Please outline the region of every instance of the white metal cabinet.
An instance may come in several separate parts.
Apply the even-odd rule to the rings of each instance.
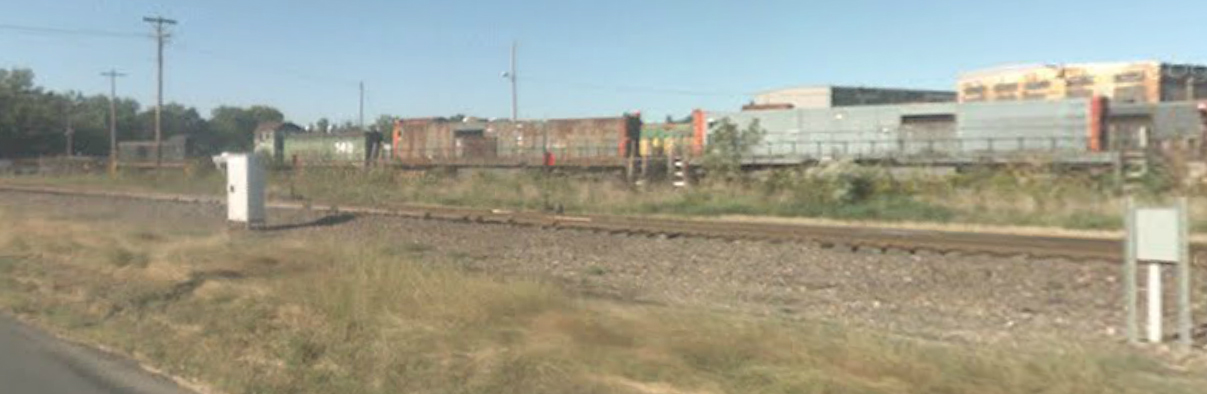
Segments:
[[[245,223],[250,227],[258,227],[265,224],[265,175],[255,155],[249,154],[224,154],[227,174],[228,221]]]

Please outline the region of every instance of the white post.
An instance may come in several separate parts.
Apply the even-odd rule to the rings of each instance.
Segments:
[[[1150,262],[1148,266],[1148,282],[1147,286],[1148,308],[1148,341],[1154,343],[1161,343],[1163,336],[1162,319],[1163,315],[1162,302],[1162,280],[1161,275],[1162,271],[1160,263]]]
[[[1126,335],[1129,343],[1139,343],[1139,315],[1137,307],[1138,299],[1138,285],[1137,274],[1138,270],[1136,236],[1135,204],[1132,197],[1128,196],[1126,200],[1125,220],[1127,235],[1125,246],[1126,253],[1123,274],[1124,292],[1125,290]]]
[[[1177,267],[1177,274],[1178,298],[1177,302],[1178,312],[1178,326],[1179,346],[1182,351],[1189,352],[1193,346],[1193,330],[1191,288],[1192,273],[1191,268],[1192,258],[1190,254],[1189,243],[1190,238],[1189,205],[1187,197],[1181,197],[1178,201],[1178,208],[1179,236],[1178,245],[1179,259]]]

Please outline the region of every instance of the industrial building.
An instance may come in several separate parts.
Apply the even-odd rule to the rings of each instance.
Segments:
[[[767,164],[788,163],[831,158],[895,158],[915,156],[936,159],[971,160],[964,155],[980,156],[1029,152],[1056,152],[1068,156],[1092,152],[1103,110],[1098,103],[1089,99],[1037,102],[989,103],[960,104],[956,103],[937,103],[733,112],[707,112],[711,129],[725,119],[743,128],[756,121],[765,134],[759,144],[753,148],[752,160],[760,160]]]
[[[1152,144],[1143,141],[1165,141],[1195,147],[1203,138],[1203,107],[1191,102],[1149,104],[1145,103],[1115,103],[1100,97],[1055,100],[965,103],[936,103],[748,111],[706,111],[708,135],[725,120],[743,129],[756,122],[764,132],[762,140],[751,149],[747,164],[786,164],[817,160],[850,158],[856,159],[955,164],[989,161],[1016,161],[1023,157],[1045,157],[1050,160],[1082,164],[1110,164],[1120,150],[1143,149]]]
[[[950,102],[957,101],[957,92],[945,91],[908,89],[837,86],[803,86],[766,91],[756,94],[753,102],[746,106],[744,110],[775,109],[789,109],[826,108],[873,105]]]
[[[1106,97],[1117,103],[1150,103],[1197,100],[1207,98],[1207,66],[1175,64],[1153,61],[1089,63],[1054,65],[1025,65],[1001,67],[964,73],[958,80],[959,102],[985,102],[1031,100],[1053,100],[1075,98]]]

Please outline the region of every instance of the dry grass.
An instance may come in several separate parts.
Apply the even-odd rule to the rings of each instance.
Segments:
[[[972,349],[897,339],[835,325],[789,323],[578,298],[549,285],[527,281],[505,281],[425,264],[407,247],[371,239],[360,245],[342,245],[313,238],[266,235],[237,238],[224,233],[206,234],[171,223],[115,223],[107,218],[80,219],[60,218],[0,208],[0,307],[90,341],[124,351],[175,375],[203,381],[229,393],[775,393],[828,392],[907,393],[1102,393],[1200,393],[1204,382],[1165,369],[1159,363],[1120,349],[1085,349],[1065,344],[1044,350]]]
[[[1014,233],[1070,234],[1077,236],[1116,236],[1122,227],[1122,200],[1107,180],[1082,173],[1054,173],[1031,170],[1010,170],[941,176],[894,176],[877,168],[841,167],[773,171],[742,184],[702,184],[685,191],[655,184],[637,189],[610,175],[552,175],[482,171],[454,175],[390,170],[318,169],[272,173],[270,193],[274,198],[303,199],[340,204],[382,206],[428,204],[516,210],[545,210],[559,208],[569,212],[629,214],[709,218],[725,217],[814,219],[826,223],[878,224],[899,227],[930,228],[957,230],[998,231],[992,227],[1013,227],[1004,231]],[[3,182],[83,186],[107,189],[148,190],[208,194],[221,192],[221,178],[211,170],[188,175],[155,173],[125,174],[116,179],[89,175],[36,178],[6,178]],[[1207,212],[1207,199],[1190,192],[1192,212]],[[1207,235],[1207,216],[1193,215],[1195,231]],[[1150,202],[1166,199],[1166,193],[1149,192],[1144,198]]]

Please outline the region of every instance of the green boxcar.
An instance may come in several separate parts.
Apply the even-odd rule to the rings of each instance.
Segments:
[[[365,134],[357,132],[338,134],[294,134],[274,133],[270,136],[265,135],[258,139],[255,148],[256,152],[270,157],[276,162],[286,164],[361,164],[365,161],[367,141]]]

